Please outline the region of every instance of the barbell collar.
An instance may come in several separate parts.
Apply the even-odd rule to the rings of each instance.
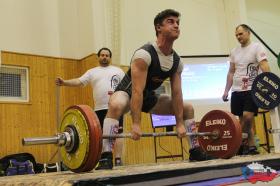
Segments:
[[[52,144],[55,144],[59,146],[69,145],[71,142],[70,134],[66,132],[62,132],[64,133],[59,133],[55,136],[43,137],[23,138],[22,141],[22,143],[24,146],[33,145]]]

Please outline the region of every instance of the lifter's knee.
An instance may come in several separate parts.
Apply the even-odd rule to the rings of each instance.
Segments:
[[[107,117],[118,119],[119,119],[119,118],[125,111],[127,107],[128,103],[128,102],[125,96],[118,96],[114,94],[113,94],[110,99],[109,102],[109,108],[107,113]]]
[[[194,118],[194,109],[192,104],[188,103],[184,103],[183,105],[184,109],[183,115],[184,119],[185,120]]]

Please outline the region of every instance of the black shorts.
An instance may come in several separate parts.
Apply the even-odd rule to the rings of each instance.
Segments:
[[[156,104],[158,100],[158,98],[154,91],[150,91],[146,90],[147,91],[144,91],[143,95],[143,99],[142,110],[141,108],[142,112],[144,112],[148,113]]]
[[[108,110],[106,109],[101,110],[95,111],[96,115],[97,115],[100,122],[101,127],[103,130],[103,123]],[[118,133],[123,133],[123,115],[122,115],[119,120],[119,128]]]
[[[141,111],[144,112],[148,113],[155,105],[157,103],[158,99],[154,91],[145,89],[143,92],[143,102]],[[132,89],[132,85],[131,78],[126,74],[115,90],[115,92],[120,91],[122,91],[126,92],[129,96],[131,99]]]
[[[243,91],[239,92],[232,92],[231,99],[231,112],[235,115],[239,116],[243,116],[243,112],[245,111],[254,113],[255,116],[257,116],[258,112],[258,108],[254,102],[252,97],[251,95],[251,91]]]

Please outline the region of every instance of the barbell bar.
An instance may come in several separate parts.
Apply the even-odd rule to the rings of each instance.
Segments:
[[[82,172],[91,171],[97,164],[100,158],[102,149],[102,139],[115,138],[132,138],[130,133],[110,135],[102,135],[100,124],[95,112],[92,111],[92,108],[86,105],[75,105],[68,108],[64,113],[60,126],[60,132],[54,136],[47,137],[23,138],[21,143],[24,145],[31,145],[54,144],[58,145],[60,148],[62,162],[73,172]],[[209,155],[219,158],[230,158],[236,154],[242,142],[242,138],[246,138],[249,136],[241,131],[241,127],[235,116],[228,112],[219,110],[214,110],[209,112],[202,118],[198,127],[198,131],[194,133],[186,133],[186,136],[198,136],[198,140],[201,148]],[[142,133],[142,137],[177,136],[177,132]]]
[[[177,132],[171,131],[173,132],[164,132],[148,133],[142,133],[140,137],[155,137],[172,136],[178,136]],[[123,134],[103,135],[102,138],[104,139],[121,138],[132,138],[132,134],[130,133],[121,133]],[[218,135],[213,132],[212,133],[210,132],[196,132],[194,133],[186,133],[186,136],[210,136],[214,137]]]
[[[171,132],[165,132],[147,133],[142,133],[141,137],[155,137],[172,136],[178,136],[178,133],[173,131]],[[211,132],[194,132],[190,133],[190,132],[185,133],[187,137],[188,136],[211,136],[213,140],[214,139],[218,138],[219,134],[218,135],[218,131],[215,131]],[[104,139],[121,138],[132,138],[132,137],[131,133],[123,133],[121,134],[107,135],[103,135],[102,138]],[[248,134],[246,133],[242,133],[242,138],[244,139],[248,137]]]
[[[25,138],[22,140],[22,144],[26,146],[27,145],[34,145],[51,144],[55,144],[59,146],[67,145],[67,144],[71,143],[71,134],[70,134],[67,132],[62,132],[64,133],[59,133],[54,136],[45,137],[41,137]],[[155,133],[143,133],[142,132],[141,137],[153,137],[172,136],[177,136],[177,132],[159,132]],[[132,134],[130,133],[121,133],[123,134],[119,134],[103,135],[102,138],[105,139],[124,138],[132,138]],[[218,135],[217,134],[209,132],[199,132],[201,133],[195,132],[197,133],[186,133],[186,136],[213,136],[214,138]]]
[[[67,132],[62,132],[64,133],[59,133],[54,136],[44,137],[40,137],[24,138],[22,139],[22,143],[24,146],[33,145],[53,144],[55,144],[59,146],[66,146],[71,143],[71,136],[72,135]],[[173,132],[165,132],[147,133],[143,133],[142,132],[141,137],[154,137],[173,136],[178,136],[177,132],[171,131]],[[185,136],[210,136],[214,139],[218,137],[218,133],[214,131],[215,132],[195,132],[191,133],[187,132]],[[121,133],[123,134],[119,134],[103,135],[102,138],[105,139],[124,138],[132,138],[132,134],[130,133]],[[242,133],[242,139],[246,139],[249,135],[246,133]]]

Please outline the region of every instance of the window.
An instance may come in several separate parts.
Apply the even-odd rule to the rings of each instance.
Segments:
[[[14,66],[2,65],[0,68],[0,101],[9,101],[24,102],[28,102],[29,100],[29,80],[28,78],[29,76],[27,67],[20,67]]]

